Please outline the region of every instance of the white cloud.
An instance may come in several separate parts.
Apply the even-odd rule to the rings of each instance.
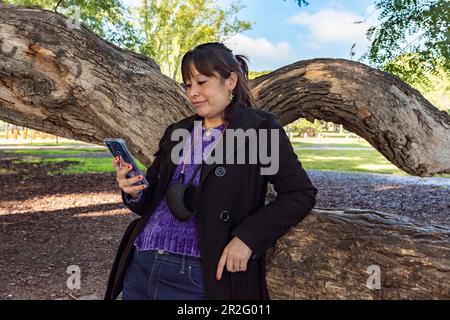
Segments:
[[[242,34],[238,34],[225,41],[225,44],[237,54],[242,54],[247,55],[254,58],[262,58],[272,60],[276,60],[285,59],[290,56],[291,48],[288,42],[279,42],[274,44],[265,38],[251,38]]]
[[[369,24],[365,23],[355,24],[356,21],[363,21],[364,18],[351,12],[343,11],[338,11],[334,9],[323,9],[315,13],[301,12],[288,18],[288,23],[306,26],[311,32],[310,36],[316,41],[313,42],[332,43],[338,42],[359,43],[368,43],[365,34]]]
[[[238,34],[223,42],[236,54],[245,54],[250,60],[249,66],[250,70],[256,71],[267,70],[274,70],[289,63],[291,63],[295,60],[292,55],[292,49],[289,43],[283,41],[275,43],[270,42],[267,38],[253,38],[240,34]]]

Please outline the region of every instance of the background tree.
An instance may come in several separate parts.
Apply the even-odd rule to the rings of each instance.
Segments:
[[[295,121],[291,124],[293,132],[297,135],[303,136],[305,132],[309,138],[310,137],[317,135],[317,133],[321,131],[320,120],[315,119],[311,122],[304,118],[302,118]]]
[[[446,76],[450,77],[450,29],[449,25],[450,13],[447,0],[375,0],[375,8],[379,10],[378,25],[369,28],[368,37],[371,41],[370,50],[361,58],[366,58],[377,67],[398,76],[408,83],[415,83],[424,86],[431,86],[429,74],[438,75],[438,69],[442,69]]]
[[[244,6],[239,2],[232,2],[228,10],[221,9],[213,0],[143,0],[141,6],[136,10],[139,17],[134,27],[143,33],[143,40],[139,48],[139,52],[152,58],[161,68],[161,72],[174,79],[181,81],[181,74],[179,68],[183,54],[198,44],[205,42],[223,41],[232,36],[243,31],[250,29],[251,25],[248,21],[238,20],[235,16]]]
[[[274,70],[266,70],[264,71],[249,71],[249,76],[248,74],[249,79],[253,79],[263,75],[271,73]]]
[[[83,23],[90,29],[102,38],[118,46],[135,51],[137,50],[138,36],[129,19],[130,12],[122,4],[120,0],[5,0],[4,3],[25,6],[36,6],[48,10],[64,14],[66,16],[79,20]]]

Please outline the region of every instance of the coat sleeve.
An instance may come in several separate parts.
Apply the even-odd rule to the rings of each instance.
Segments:
[[[151,201],[157,184],[159,180],[158,176],[159,176],[161,160],[161,147],[168,137],[171,131],[173,124],[167,127],[159,143],[159,147],[158,151],[154,154],[155,158],[153,162],[147,170],[146,174],[146,178],[149,183],[149,187],[142,190],[137,198],[133,200],[121,189],[122,199],[123,203],[133,212],[141,216],[145,214],[146,210],[149,206]]]
[[[143,193],[142,189],[138,194],[136,198],[130,198],[132,197],[128,194],[125,194],[125,198],[124,203],[128,204],[137,203],[141,198]]]
[[[315,206],[317,190],[310,180],[302,166],[302,165],[294,151],[286,133],[275,117],[271,114],[268,121],[269,136],[270,138],[270,129],[279,129],[279,167],[275,174],[267,176],[269,181],[273,184],[277,195],[276,199],[252,213],[245,219],[232,231],[231,235],[237,237],[251,248],[253,260],[261,257],[265,250],[274,245],[277,239],[286,233],[290,227],[299,223],[312,209]],[[269,144],[270,150],[276,151],[273,146]]]

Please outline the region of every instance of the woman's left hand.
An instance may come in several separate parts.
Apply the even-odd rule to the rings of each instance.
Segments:
[[[222,276],[223,270],[226,265],[228,271],[231,272],[246,271],[247,267],[247,263],[252,253],[251,249],[243,242],[237,237],[234,237],[225,248],[219,261],[217,270],[216,275],[216,280],[220,280]]]

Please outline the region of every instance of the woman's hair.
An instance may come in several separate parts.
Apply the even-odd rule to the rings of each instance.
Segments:
[[[230,108],[235,107],[236,103],[240,103],[251,107],[255,107],[255,102],[248,84],[248,72],[247,57],[242,55],[234,55],[231,50],[222,43],[216,42],[207,43],[201,44],[190,50],[183,56],[181,67],[182,78],[184,83],[193,76],[190,67],[191,62],[199,72],[206,76],[212,76],[216,71],[222,78],[221,80],[229,78],[232,72],[236,73],[238,77],[238,81],[232,93],[234,97],[232,101],[225,111],[225,119],[228,120]]]

